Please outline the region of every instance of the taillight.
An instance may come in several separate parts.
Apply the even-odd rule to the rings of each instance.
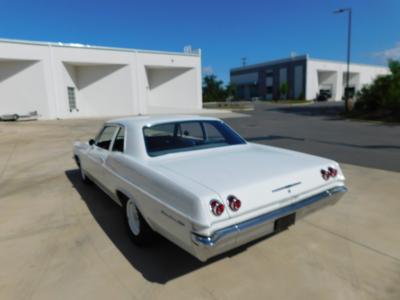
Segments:
[[[330,173],[327,171],[323,169],[321,171],[321,175],[324,180],[328,180],[330,177]]]
[[[336,177],[338,173],[337,169],[333,168],[334,167],[329,167],[328,170],[326,170],[322,169],[321,172],[321,176],[322,176],[324,180],[328,180],[331,177]]]
[[[331,177],[336,177],[338,172],[335,168],[331,167],[329,167],[328,170]]]
[[[241,205],[241,201],[237,198],[236,197],[231,195],[232,196],[228,196],[228,198],[229,206],[232,211],[236,211],[240,209]]]
[[[220,203],[219,201],[214,199],[210,201],[210,207],[212,212],[215,216],[219,216],[223,213],[225,208],[224,204]]]

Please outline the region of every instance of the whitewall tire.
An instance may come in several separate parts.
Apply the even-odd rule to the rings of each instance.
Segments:
[[[128,199],[125,204],[125,213],[128,230],[129,235],[134,242],[139,245],[144,245],[149,243],[153,236],[153,231],[147,223],[137,208],[133,199]]]

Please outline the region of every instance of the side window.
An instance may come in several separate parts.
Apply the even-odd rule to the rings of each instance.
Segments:
[[[207,142],[223,142],[225,139],[223,135],[221,133],[213,124],[208,122],[205,122],[203,123],[207,138]]]
[[[122,127],[120,127],[118,131],[118,133],[115,139],[113,146],[112,151],[120,152],[124,152],[124,145],[125,133],[125,129]]]
[[[114,135],[116,128],[115,126],[106,126],[102,131],[98,137],[96,141],[96,146],[97,146],[106,150],[109,150],[110,144]]]

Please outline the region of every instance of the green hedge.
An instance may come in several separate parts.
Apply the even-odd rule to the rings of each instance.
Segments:
[[[354,113],[365,113],[386,116],[400,117],[400,61],[394,60],[390,60],[388,64],[391,72],[391,74],[377,77],[371,85],[365,87],[357,93],[354,109]]]

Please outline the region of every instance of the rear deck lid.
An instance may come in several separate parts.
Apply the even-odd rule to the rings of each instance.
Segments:
[[[237,216],[262,209],[264,211],[268,207],[272,210],[288,204],[292,200],[302,194],[317,188],[325,183],[320,174],[321,169],[335,163],[323,158],[277,148],[252,144],[246,144],[204,151],[193,152],[184,156],[160,161],[161,167],[194,181],[216,192],[227,206],[227,199],[231,194],[240,199],[243,206],[236,212],[227,209],[230,217]]]

